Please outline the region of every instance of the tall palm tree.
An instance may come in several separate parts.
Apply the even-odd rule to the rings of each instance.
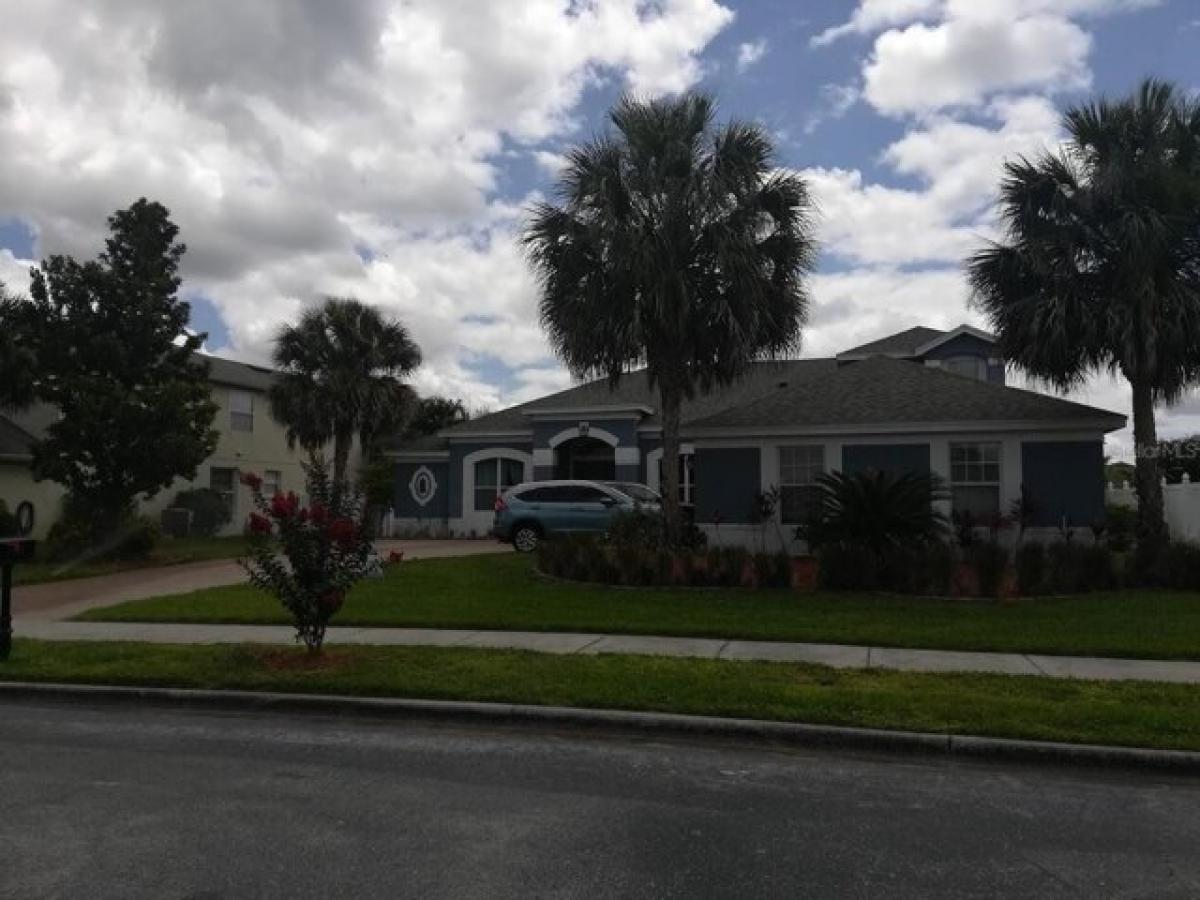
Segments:
[[[378,310],[353,299],[327,298],[321,306],[305,312],[297,324],[282,326],[277,335],[273,359],[279,374],[269,393],[273,416],[287,427],[288,442],[314,452],[332,442],[335,489],[338,497],[345,481],[349,456],[355,434],[366,447],[373,435],[400,427],[416,396],[400,379],[412,373],[421,363],[420,351],[401,322],[384,320]]]
[[[8,291],[4,284],[0,281],[0,409],[19,410],[32,404],[35,398],[35,381],[36,367],[35,358],[30,346],[27,316],[31,313],[32,307]]]
[[[1170,84],[1148,79],[1130,97],[1114,101],[1103,99],[1069,109],[1063,120],[1068,139],[1061,152],[1007,163],[999,200],[1005,236],[974,255],[966,264],[976,303],[988,316],[1009,359],[1024,371],[1063,390],[1078,386],[1094,372],[1122,375],[1132,387],[1140,566],[1145,567],[1166,538],[1156,447],[1155,404],[1174,402],[1200,375],[1200,105]]]
[[[631,368],[645,364],[651,385],[659,388],[664,456],[664,505],[670,537],[679,536],[678,459],[681,402],[697,393],[736,381],[756,359],[797,349],[808,306],[803,277],[813,268],[817,247],[812,232],[812,205],[805,182],[797,174],[775,168],[771,140],[759,126],[738,122],[716,126],[714,99],[701,93],[646,101],[625,97],[608,114],[614,130],[572,150],[557,186],[558,202],[535,205],[524,233],[525,248],[541,283],[540,316],[554,348],[576,376],[604,375],[614,384]]]

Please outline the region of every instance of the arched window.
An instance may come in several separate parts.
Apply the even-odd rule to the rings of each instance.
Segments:
[[[473,509],[480,512],[492,510],[497,496],[503,491],[521,482],[524,478],[524,463],[519,460],[501,457],[491,457],[477,461],[474,466],[474,496]]]

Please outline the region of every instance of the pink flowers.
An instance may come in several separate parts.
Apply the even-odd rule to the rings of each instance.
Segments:
[[[266,517],[256,512],[251,512],[249,518],[248,523],[249,531],[253,534],[270,534],[273,526],[270,520]]]
[[[251,472],[243,472],[240,477],[241,483],[251,488],[252,491],[259,492],[263,483],[263,479],[255,473]]]
[[[330,539],[341,547],[346,548],[352,547],[357,538],[357,528],[353,520],[345,517],[339,517],[330,522],[327,531]]]
[[[299,501],[297,495],[293,492],[288,492],[286,495],[281,493],[275,494],[270,503],[270,509],[271,515],[278,519],[285,519],[295,515],[299,506]]]
[[[336,591],[327,591],[318,598],[318,604],[324,613],[331,615],[341,608],[344,601],[344,595]]]

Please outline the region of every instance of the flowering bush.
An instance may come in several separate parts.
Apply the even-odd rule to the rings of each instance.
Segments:
[[[336,492],[324,464],[318,460],[305,465],[309,505],[304,507],[294,492],[278,493],[268,499],[262,492],[262,479],[254,473],[243,473],[241,481],[250,488],[257,511],[251,513],[246,524],[250,540],[248,556],[241,561],[253,585],[274,594],[293,617],[298,639],[313,653],[320,650],[329,620],[341,607],[347,592],[357,581],[379,566],[369,535],[362,525],[362,502],[347,486]]]

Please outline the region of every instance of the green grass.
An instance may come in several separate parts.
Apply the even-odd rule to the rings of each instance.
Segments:
[[[1129,591],[1005,603],[853,594],[799,594],[794,592],[727,589],[624,589],[550,581],[536,574],[528,557],[506,554],[408,562],[393,568],[385,579],[363,582],[350,596],[334,625],[357,625],[628,633],[863,644],[879,646],[1150,658],[1200,659],[1200,593]],[[275,600],[244,585],[133,602],[89,611],[80,618],[109,621],[275,623],[288,621]]]
[[[404,647],[329,647],[334,664],[328,670],[284,670],[263,663],[264,653],[281,651],[238,645],[163,645],[17,640],[11,660],[0,664],[0,679],[255,690],[490,701],[658,711],[1017,738],[1200,750],[1200,690],[1193,686],[1126,682],[1104,683],[1022,676],[910,673],[871,670],[835,670],[819,666],[611,655],[587,657],[476,649]],[[299,647],[282,652],[302,656]]]
[[[211,560],[236,558],[245,552],[246,539],[241,535],[228,537],[163,538],[148,558],[139,560],[100,562],[85,562],[74,565],[51,563],[43,559],[35,559],[32,563],[19,564],[14,567],[14,584],[32,584],[109,574],[142,568],[163,566]]]

